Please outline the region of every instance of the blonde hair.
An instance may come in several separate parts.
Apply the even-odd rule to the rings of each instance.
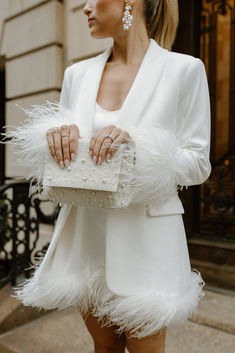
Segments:
[[[176,36],[179,20],[178,0],[143,0],[143,5],[144,15],[146,22],[146,26],[149,38],[155,39],[159,45],[169,50],[171,50],[173,44]]]

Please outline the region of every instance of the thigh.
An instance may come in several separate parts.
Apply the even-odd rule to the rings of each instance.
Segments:
[[[101,347],[110,348],[121,353],[121,352],[125,353],[126,339],[125,335],[123,332],[121,335],[116,333],[115,330],[119,327],[115,325],[114,325],[107,327],[101,327],[103,323],[98,321],[97,317],[95,317],[90,313],[86,315],[81,314],[88,330],[93,339],[94,343],[95,343],[95,347]]]
[[[166,333],[167,327],[164,327],[156,333],[152,335],[151,335],[141,338],[130,337],[130,333],[129,331],[125,331],[126,339],[126,346],[129,352],[130,353],[165,353],[165,349]]]

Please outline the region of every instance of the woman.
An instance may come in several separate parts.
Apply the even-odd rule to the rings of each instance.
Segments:
[[[24,151],[28,158],[27,148],[38,141],[38,148],[32,151],[27,165],[35,168],[35,160],[39,161],[37,172],[39,178],[42,169],[41,156],[47,147],[63,169],[68,166],[77,155],[78,137],[91,137],[89,151],[94,163],[103,163],[105,158],[112,158],[117,146],[130,140],[136,143],[137,173],[142,186],[137,196],[138,202],[123,210],[117,211],[62,205],[49,248],[40,266],[36,269],[34,277],[23,283],[23,288],[18,288],[17,295],[25,304],[47,309],[57,308],[62,309],[78,307],[93,339],[96,353],[109,352],[124,352],[126,346],[130,353],[161,353],[165,351],[166,327],[181,324],[195,311],[199,299],[205,294],[202,290],[205,283],[198,271],[191,271],[185,232],[182,217],[184,210],[177,192],[177,186],[185,187],[202,183],[210,176],[211,168],[209,159],[210,139],[210,111],[208,87],[204,65],[201,60],[192,56],[169,51],[174,40],[178,23],[178,5],[176,0],[87,0],[83,13],[88,17],[90,33],[93,38],[113,37],[114,45],[100,55],[69,66],[65,71],[60,103],[76,113],[76,122],[68,117],[61,122],[39,116],[30,124],[18,129],[15,136],[18,141],[29,141]],[[44,142],[45,132],[48,146]]]

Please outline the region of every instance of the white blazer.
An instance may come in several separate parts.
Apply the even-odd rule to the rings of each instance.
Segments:
[[[182,188],[203,183],[209,176],[211,172],[211,165],[209,160],[210,144],[210,100],[205,66],[201,60],[190,55],[173,52],[163,48],[154,40],[150,39],[149,45],[134,81],[121,109],[117,126],[128,131],[130,135],[136,144],[136,184],[139,189],[138,198],[145,206],[149,216],[156,216],[185,213],[177,191]],[[71,65],[65,69],[59,105],[67,109],[68,114],[54,114],[56,107],[52,102],[50,107],[37,106],[31,112],[23,109],[30,118],[24,125],[6,133],[7,138],[14,137],[12,144],[17,145],[18,161],[30,169],[27,178],[34,177],[40,181],[43,176],[43,165],[45,152],[48,148],[46,137],[46,132],[49,128],[66,124],[76,123],[79,128],[81,137],[88,138],[92,137],[93,122],[97,95],[103,71],[112,50],[112,46],[99,55]]]
[[[201,60],[190,55],[172,52],[159,46],[155,40],[150,39],[150,44],[120,113],[118,126],[127,130],[136,143],[136,166],[140,188],[138,197],[143,203],[150,218],[160,222],[163,215],[183,214],[185,210],[178,196],[177,187],[201,184],[210,176],[211,166],[209,159],[210,143],[210,103],[207,79],[204,65]],[[19,153],[25,164],[33,170],[28,176],[36,175],[39,180],[42,176],[44,153],[47,148],[46,132],[49,128],[64,124],[78,123],[81,137],[91,137],[96,98],[103,71],[112,49],[111,47],[95,57],[70,65],[65,71],[60,99],[60,103],[74,113],[57,120],[45,110],[39,108],[28,114],[32,118],[30,123],[19,128],[8,137],[14,136],[22,148]],[[106,278],[109,288],[116,294],[130,294],[134,290],[133,271],[139,267],[138,258],[129,258],[123,255],[131,248],[130,244],[141,248],[141,244],[136,243],[135,232],[127,232],[123,242],[119,236],[119,230],[124,231],[133,225],[133,218],[126,216],[132,212],[107,210],[107,222],[106,235],[107,247]],[[62,205],[57,221],[52,240],[37,275],[46,268],[60,238],[68,242],[70,237],[76,233],[76,240],[71,240],[79,249],[81,242],[81,235],[74,224],[79,225],[83,213],[78,210],[75,218],[75,205]],[[62,268],[66,262],[66,250],[71,245],[61,247],[60,259]],[[126,277],[124,281],[118,278],[121,266]],[[138,271],[136,270],[136,278],[138,283]],[[157,267],[153,260],[152,268]],[[30,146],[34,146],[33,150],[29,150]],[[173,228],[169,228],[170,235]]]
[[[144,164],[140,164],[141,183],[148,183],[147,178],[143,179],[146,171],[153,175],[152,183],[141,194],[142,199],[146,194],[146,190],[162,196],[146,206],[149,215],[154,216],[184,213],[184,209],[178,194],[174,192],[176,184],[186,187],[203,183],[210,176],[211,166],[209,159],[210,143],[210,103],[207,79],[204,65],[201,60],[190,55],[173,52],[163,48],[154,40],[150,38],[150,43],[135,79],[122,107],[119,119],[119,127],[126,129],[139,145],[140,161],[146,154],[149,161]],[[98,56],[73,64],[65,69],[63,84],[59,102],[77,113],[77,121],[82,137],[91,137],[96,99],[104,67],[111,53],[112,46]]]

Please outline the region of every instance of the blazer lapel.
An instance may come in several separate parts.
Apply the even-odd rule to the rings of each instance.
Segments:
[[[168,50],[163,48],[157,44],[155,40],[150,39],[150,44],[141,64],[135,79],[120,112],[119,119],[120,125],[138,125],[147,115],[148,108],[153,111],[152,106],[154,102],[153,95],[156,94],[157,87],[159,83],[164,70],[165,65],[167,60]]]
[[[150,105],[153,94],[155,94],[156,90],[165,66],[168,50],[163,48],[154,40],[150,39],[149,45],[133,83],[120,111],[119,118],[120,125],[125,125],[125,123],[137,125],[144,117],[145,113]],[[112,51],[112,46],[108,48],[101,54],[94,58],[95,60],[89,67],[86,72],[83,79],[80,97],[76,111],[79,118],[82,129],[81,133],[84,138],[89,138],[92,136],[93,120],[95,112],[96,99],[105,65]]]
[[[96,97],[97,97],[99,87],[105,65],[110,55],[112,50],[112,46],[108,48],[102,53],[93,59],[96,60],[90,65],[85,74],[83,80],[78,105],[76,110],[78,118],[80,122],[81,129],[80,129],[82,137],[86,138],[90,138],[92,134],[93,123],[93,119],[95,112]]]

